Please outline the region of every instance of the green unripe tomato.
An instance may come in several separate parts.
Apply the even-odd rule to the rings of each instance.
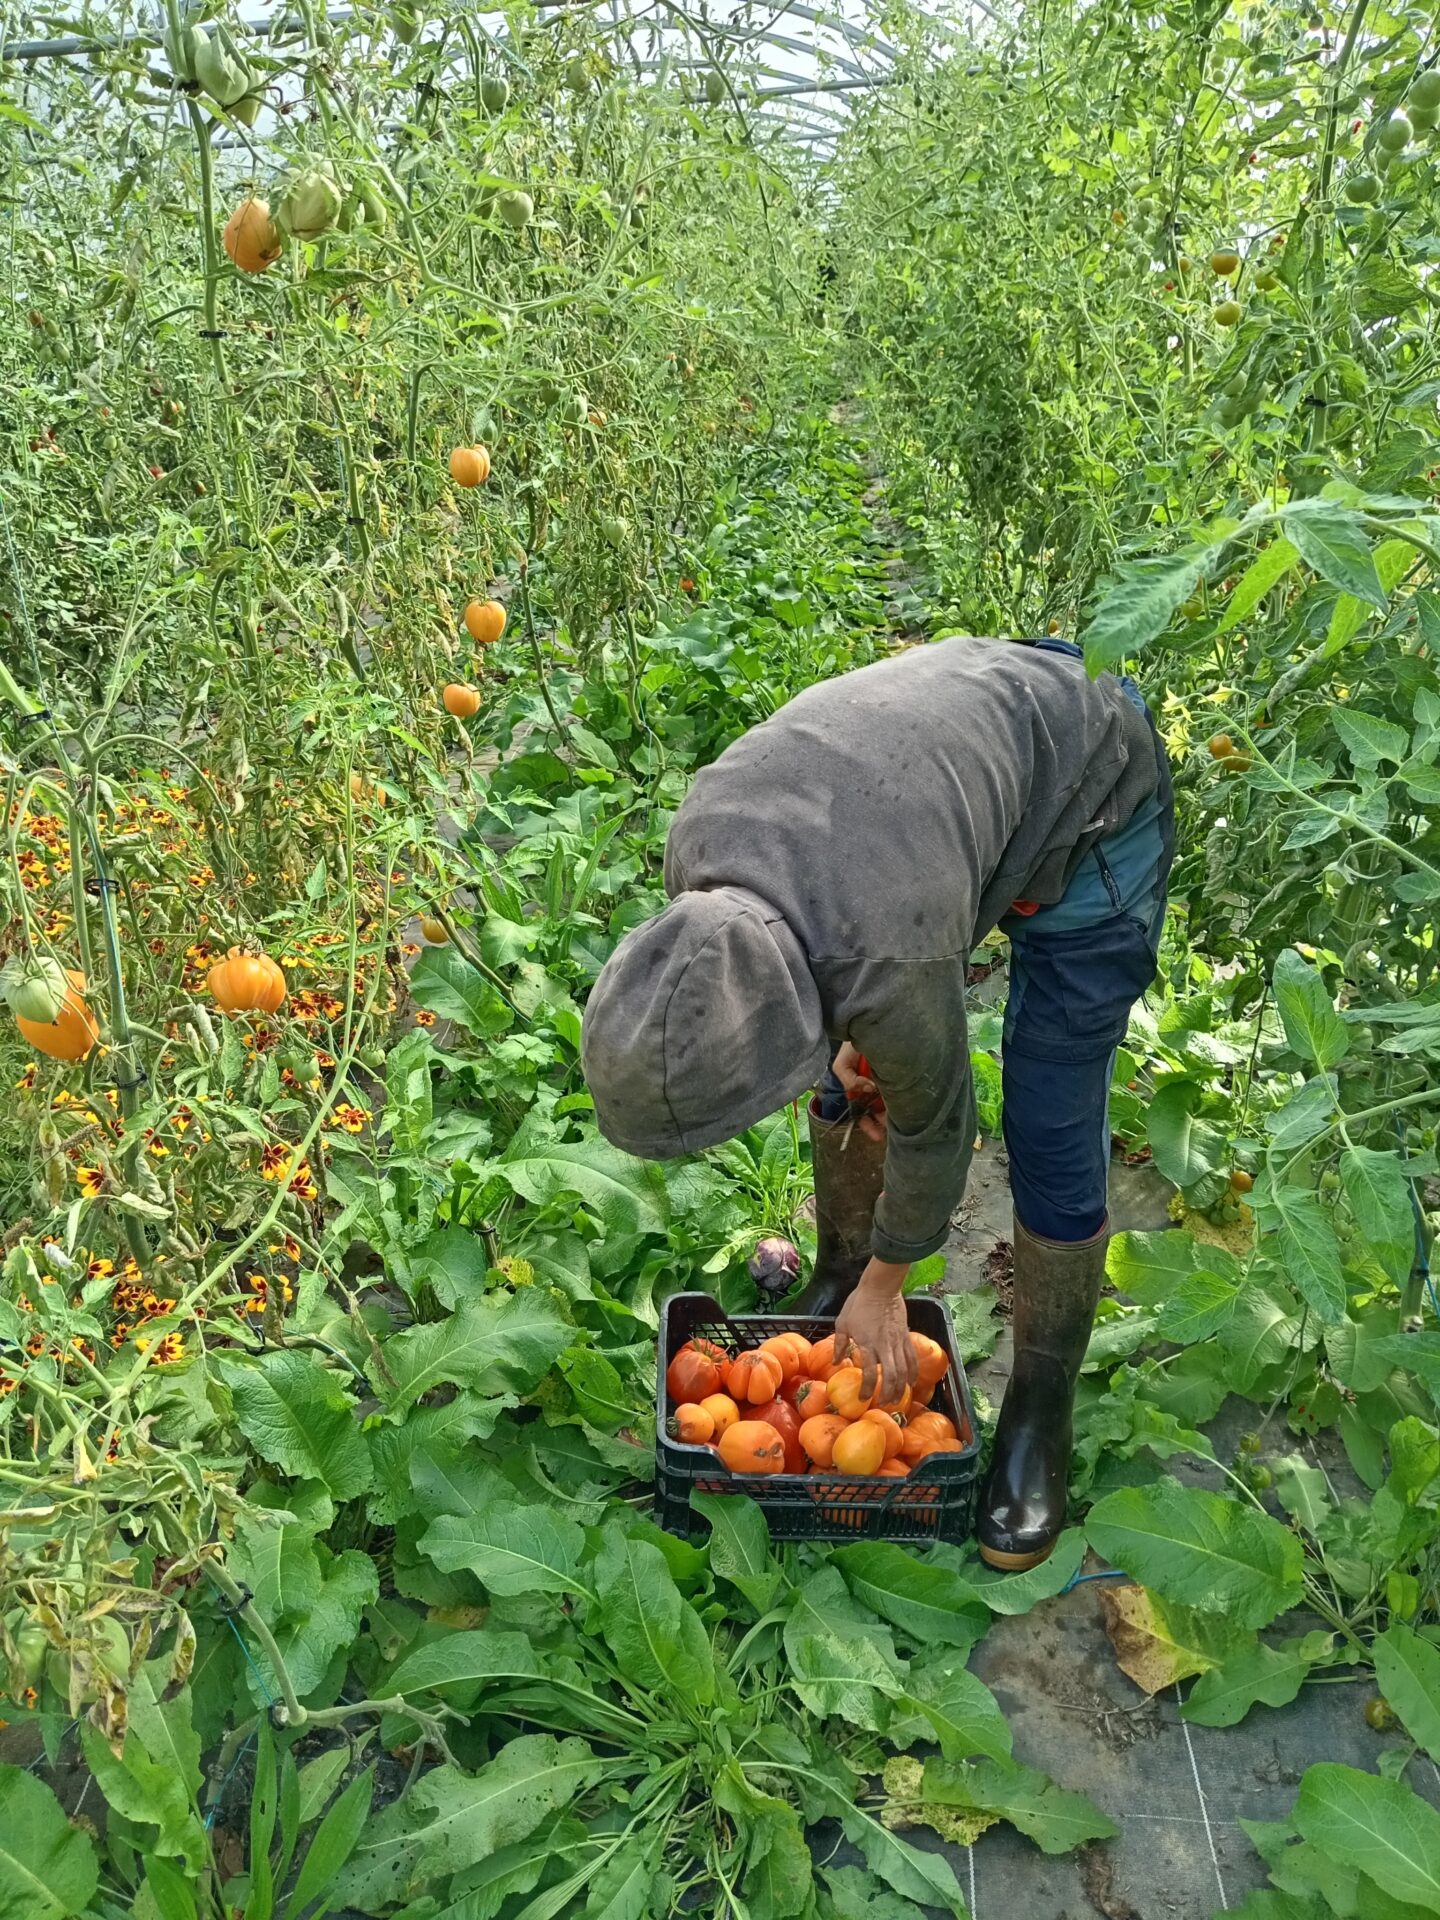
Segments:
[[[1407,109],[1417,108],[1426,111],[1440,110],[1440,70],[1432,68],[1418,75],[1410,88],[1407,103]]]
[[[726,97],[726,87],[722,75],[712,68],[706,72],[704,79],[704,95],[707,102],[712,105],[720,105]]]
[[[1381,180],[1373,173],[1366,171],[1348,175],[1344,184],[1345,199],[1356,205],[1371,205],[1378,201],[1382,192]]]
[[[1398,1718],[1393,1708],[1381,1695],[1375,1695],[1366,1702],[1363,1711],[1366,1722],[1375,1732],[1387,1732],[1392,1730],[1398,1725]]]
[[[1440,123],[1440,108],[1419,106],[1412,102],[1407,102],[1407,113],[1416,132],[1431,133]]]
[[[576,392],[561,406],[562,417],[568,425],[583,426],[588,422],[589,404],[586,395]]]
[[[586,62],[583,55],[575,54],[567,61],[565,69],[565,83],[572,92],[583,94],[589,90],[590,78]]]
[[[486,111],[495,116],[504,111],[510,96],[510,84],[504,76],[496,75],[486,75],[481,82],[481,99]]]
[[[519,189],[510,189],[500,193],[497,197],[495,204],[501,220],[508,226],[517,231],[529,226],[534,214],[534,201],[528,193]]]
[[[1376,136],[1378,145],[1384,150],[1392,154],[1400,152],[1411,142],[1413,128],[1410,121],[1404,112],[1397,110],[1379,129]]]

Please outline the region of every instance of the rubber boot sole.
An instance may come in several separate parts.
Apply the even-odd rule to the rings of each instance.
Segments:
[[[1052,1555],[1056,1543],[1052,1542],[1038,1551],[1019,1553],[1006,1552],[980,1544],[979,1549],[980,1558],[988,1565],[998,1570],[1012,1572],[1024,1571],[1043,1563]]]

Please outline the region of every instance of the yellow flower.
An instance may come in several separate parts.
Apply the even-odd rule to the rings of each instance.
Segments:
[[[82,1165],[76,1168],[76,1179],[82,1195],[92,1198],[97,1196],[102,1192],[104,1184],[103,1169]]]

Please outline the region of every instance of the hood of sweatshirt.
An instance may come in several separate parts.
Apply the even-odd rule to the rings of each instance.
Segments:
[[[625,937],[603,969],[586,1004],[582,1032],[582,1065],[601,1131],[612,1143],[637,1156],[664,1159],[698,1151],[733,1137],[805,1092],[819,1080],[832,1057],[817,987],[803,949],[784,917],[764,899],[738,886],[683,892],[664,910]]]

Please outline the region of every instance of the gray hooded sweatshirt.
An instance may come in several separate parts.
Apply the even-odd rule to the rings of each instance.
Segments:
[[[584,1013],[583,1064],[601,1130],[615,1144],[645,1158],[677,1157],[732,1137],[813,1086],[844,1039],[867,1057],[888,1109],[885,1189],[876,1211],[872,1251],[886,1262],[912,1262],[939,1248],[963,1192],[976,1127],[964,1004],[970,951],[1017,899],[1053,904],[1093,843],[1124,825],[1159,782],[1155,737],[1148,721],[1109,674],[1092,680],[1075,658],[1010,642],[956,639],[922,647],[808,688],[698,774],[667,837],[663,879],[672,904],[625,938],[600,974]]]

